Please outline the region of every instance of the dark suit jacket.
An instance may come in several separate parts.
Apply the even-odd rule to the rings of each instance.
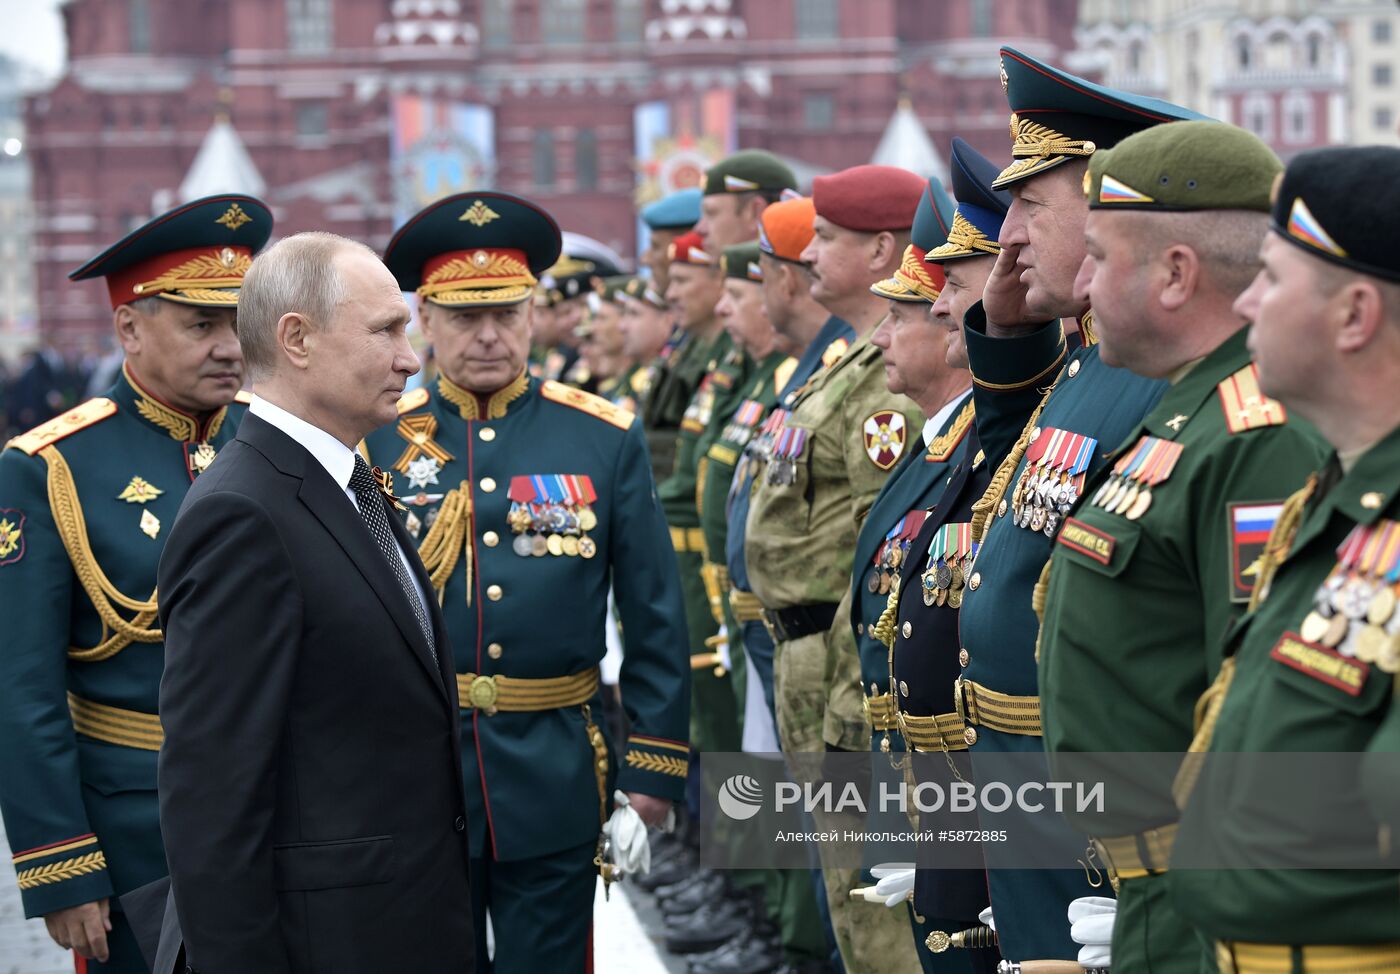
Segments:
[[[460,974],[473,968],[474,948],[468,889],[468,852],[452,654],[435,600],[429,598],[440,663],[435,665],[404,591],[351,501],[310,453],[272,425],[251,415],[188,494],[164,548],[158,578],[166,657],[159,704],[166,737],[158,763],[161,821],[188,962],[200,974],[405,971]],[[433,590],[398,516],[389,520],[426,593]]]

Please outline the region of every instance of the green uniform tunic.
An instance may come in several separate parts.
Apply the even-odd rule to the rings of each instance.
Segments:
[[[9,621],[0,668],[0,800],[26,916],[35,917],[135,889],[166,874],[157,803],[157,753],[162,739],[156,710],[164,653],[154,609],[156,571],[167,533],[195,476],[234,435],[247,406],[238,401],[200,422],[145,393],[125,369],[113,388],[10,442],[0,458],[0,597]],[[88,962],[91,970],[144,972],[146,967],[114,898],[111,960],[105,965]]]
[[[1103,364],[1096,345],[1069,351],[1058,322],[1016,338],[992,339],[985,334],[980,303],[966,315],[965,335],[974,378],[978,431],[991,470],[997,470],[1019,437],[1045,388],[1060,376],[1036,424],[1047,449],[1055,441],[1083,449],[1062,462],[1070,469],[1083,463],[1079,478],[1094,479],[1122,442],[1160,398],[1167,386]],[[1035,656],[1039,625],[1032,608],[1032,593],[1051,552],[1053,531],[1062,515],[1036,523],[1030,505],[1018,506],[1016,486],[1032,465],[1025,457],[1018,464],[977,555],[960,611],[962,678],[1001,694],[1034,697],[1038,691]],[[1075,959],[1079,947],[1071,940],[1066,915],[1068,903],[1079,896],[1103,894],[1088,884],[1084,870],[1014,870],[997,867],[995,844],[984,847],[989,864],[989,887],[1003,955],[1010,960]],[[971,720],[974,774],[979,753],[1037,752],[1044,748],[1039,733],[1014,733]],[[1048,830],[1045,842],[1074,842],[1061,821],[1039,815],[1033,823]]]
[[[1210,743],[1211,752],[1364,752],[1394,719],[1394,680],[1380,665],[1362,660],[1370,597],[1394,586],[1394,577],[1355,579],[1344,569],[1328,582],[1347,556],[1347,543],[1390,528],[1400,517],[1400,432],[1398,428],[1360,457],[1344,475],[1334,459],[1305,506],[1299,528],[1260,605],[1232,631],[1225,647],[1235,667]],[[1394,763],[1387,764],[1389,781],[1378,788],[1358,777],[1355,764],[1343,759],[1333,768],[1321,764],[1298,788],[1306,792],[1296,806],[1275,800],[1281,788],[1253,766],[1240,761],[1231,777],[1203,773],[1182,817],[1176,851],[1204,861],[1260,861],[1259,869],[1173,869],[1167,877],[1174,904],[1205,936],[1218,941],[1292,945],[1393,945],[1390,961],[1379,967],[1357,960],[1348,970],[1394,970],[1400,951],[1400,883],[1395,869],[1281,869],[1272,867],[1293,850],[1304,856],[1316,846],[1337,840],[1330,823],[1356,822],[1367,815],[1366,791],[1380,800],[1377,819],[1394,822],[1396,810],[1383,797],[1393,790]],[[1380,662],[1393,671],[1400,661],[1395,638],[1400,616],[1376,614],[1382,634]],[[1321,635],[1308,618],[1326,600],[1330,615],[1347,618],[1340,631]],[[1375,832],[1369,830],[1356,852],[1375,859]]]
[[[1119,461],[1086,485],[1086,496],[1060,530],[1053,554],[1040,642],[1039,672],[1045,740],[1052,773],[1061,772],[1057,753],[1125,751],[1182,752],[1192,740],[1194,704],[1217,674],[1224,633],[1243,610],[1254,587],[1254,567],[1273,515],[1323,458],[1321,441],[1310,431],[1288,421],[1278,405],[1256,401],[1257,385],[1242,330],[1197,364],[1168,391],[1117,452]],[[1157,874],[1122,879],[1113,953],[1115,965],[1195,973],[1201,962],[1201,943],[1165,901],[1165,885]],[[1068,817],[1082,831],[1100,836],[1130,836],[1174,823],[1178,813],[1167,780],[1108,781],[1114,797],[1108,815]],[[1166,870],[1164,861],[1148,868]]]

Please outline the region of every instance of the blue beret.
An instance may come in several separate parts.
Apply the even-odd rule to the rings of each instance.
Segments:
[[[640,214],[643,221],[653,230],[689,230],[700,221],[702,192],[698,187],[677,191],[643,207]]]

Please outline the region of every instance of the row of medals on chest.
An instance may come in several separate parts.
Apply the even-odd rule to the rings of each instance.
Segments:
[[[1315,593],[1313,607],[1301,624],[1299,633],[1305,640],[1337,651],[1340,655],[1373,664],[1386,673],[1400,673],[1400,622],[1395,585],[1388,572],[1374,574],[1340,563],[1335,567]]]
[[[961,556],[941,556],[931,561],[921,576],[922,598],[926,606],[946,606],[956,609],[962,604],[967,579],[971,574],[976,552],[969,552]],[[887,545],[879,563],[871,572],[867,582],[867,591],[871,594],[887,595],[900,581],[900,569],[906,558],[912,540],[905,540]]]
[[[587,533],[597,526],[597,516],[589,507],[558,504],[518,503],[514,502],[506,519],[516,537],[512,545],[516,554],[522,557],[542,557],[546,555],[591,558],[597,554],[597,544]]]

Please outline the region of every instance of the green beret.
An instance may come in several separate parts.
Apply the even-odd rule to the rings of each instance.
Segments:
[[[617,275],[595,280],[595,288],[603,300],[615,303],[621,304],[622,298],[626,291],[627,286],[634,278],[629,275]]]
[[[669,306],[664,297],[652,287],[650,279],[641,277],[634,277],[624,286],[623,297],[645,303],[663,311],[668,310]]]
[[[1213,121],[1183,121],[1168,125],[1154,126],[1128,137],[1111,149],[1102,149],[1090,157],[1084,185],[1090,208],[1168,211],[1239,210],[1270,212],[1270,189],[1284,165],[1260,138],[1241,128]]]
[[[732,193],[763,192],[778,193],[785,189],[795,189],[798,183],[792,169],[771,153],[763,150],[743,150],[724,159],[706,171],[704,195]]]
[[[725,277],[753,282],[762,282],[763,276],[760,264],[760,246],[757,240],[724,248],[722,252],[722,264]]]
[[[1400,203],[1400,190],[1394,177],[1400,170],[1400,150],[1392,146],[1323,148],[1300,153],[1290,161],[1280,181],[1272,209],[1272,227],[1281,237],[1315,256],[1364,274],[1400,283],[1400,222],[1393,217]]]

